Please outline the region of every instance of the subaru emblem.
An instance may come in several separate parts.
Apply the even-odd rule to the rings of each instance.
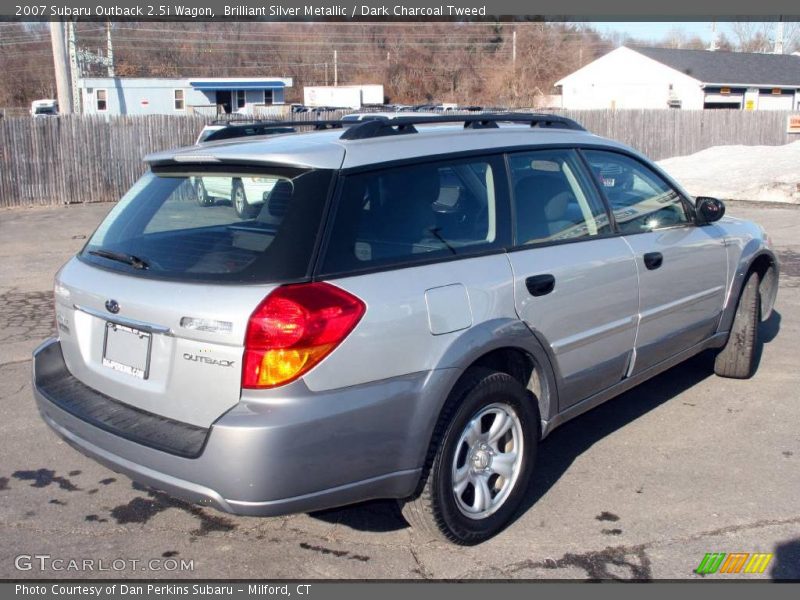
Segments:
[[[119,313],[120,307],[117,301],[112,299],[110,299],[105,302],[105,306],[108,311],[114,314]]]

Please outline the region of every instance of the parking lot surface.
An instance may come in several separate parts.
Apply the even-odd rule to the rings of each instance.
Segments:
[[[543,442],[526,506],[514,524],[497,537],[477,547],[458,547],[417,539],[402,519],[393,502],[378,501],[320,513],[273,518],[242,518],[192,506],[141,487],[82,456],[51,433],[38,416],[30,389],[30,351],[53,330],[51,279],[57,268],[82,245],[111,204],[8,210],[0,212],[0,502],[0,578],[104,577],[285,578],[551,578],[690,578],[706,552],[774,553],[764,574],[712,575],[708,578],[800,578],[800,352],[800,207],[738,203],[729,205],[729,213],[761,222],[772,236],[783,266],[775,314],[760,328],[763,350],[757,375],[746,381],[720,379],[712,374],[713,355],[701,355],[561,427]],[[29,555],[50,555],[50,559],[25,559]]]

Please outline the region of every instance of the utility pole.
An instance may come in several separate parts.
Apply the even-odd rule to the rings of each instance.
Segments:
[[[108,77],[114,77],[115,75],[113,57],[113,48],[111,34],[111,23],[109,20],[106,25],[107,45],[107,55],[108,63],[107,67],[108,71],[107,70]]]
[[[515,28],[512,33],[512,68],[516,68],[517,40],[517,33]]]
[[[784,48],[783,40],[784,36],[784,24],[781,18],[776,24],[776,31],[774,49],[774,54],[783,54]]]
[[[334,49],[334,87],[338,86],[338,51]]]
[[[63,114],[69,114],[73,113],[71,82],[66,52],[64,22],[58,21],[51,21],[50,26],[51,42],[52,46],[54,66],[59,107],[59,112]]]
[[[714,20],[711,25],[711,38],[709,46],[709,51],[716,51],[718,48],[718,41],[716,23]]]
[[[80,95],[78,84],[78,80],[80,76],[77,58],[77,47],[75,31],[75,22],[71,21],[67,21],[68,42],[68,50],[69,58],[72,99],[72,113],[81,114]]]
[[[329,84],[328,69],[328,62],[324,63],[325,73],[325,86],[328,86]]]

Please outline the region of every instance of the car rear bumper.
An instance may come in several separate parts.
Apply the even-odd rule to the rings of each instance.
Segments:
[[[33,388],[38,408],[45,422],[65,441],[88,456],[138,482],[196,504],[212,506],[223,511],[242,515],[267,516],[318,510],[376,498],[401,498],[412,494],[418,483],[422,465],[440,400],[455,374],[449,369],[326,392],[312,392],[301,382],[290,383],[281,394],[276,389],[262,398],[243,401],[219,418],[207,431],[198,453],[175,451],[169,438],[186,434],[182,424],[145,413],[139,425],[129,423],[139,417],[123,407],[97,408],[104,400],[86,397],[99,394],[75,379],[66,368],[58,339],[45,341],[33,354]],[[75,402],[64,400],[64,389],[81,398],[77,410]],[[149,443],[149,427],[154,426],[160,445]],[[138,439],[125,433],[137,428],[145,429]],[[198,432],[188,431],[196,443]]]

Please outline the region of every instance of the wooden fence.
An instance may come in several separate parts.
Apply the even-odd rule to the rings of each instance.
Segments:
[[[201,116],[156,116],[133,117],[66,116],[57,118],[35,119],[25,117],[0,119],[0,207],[116,201],[144,171],[143,156],[151,152],[192,144],[208,119]],[[714,145],[781,145],[799,138],[786,133],[788,113],[775,111],[751,112],[727,110],[704,111],[657,110],[627,111],[558,111],[581,122],[592,132],[629,144],[655,159],[690,154]],[[324,119],[339,115],[323,115]],[[312,121],[316,116],[305,116]]]

